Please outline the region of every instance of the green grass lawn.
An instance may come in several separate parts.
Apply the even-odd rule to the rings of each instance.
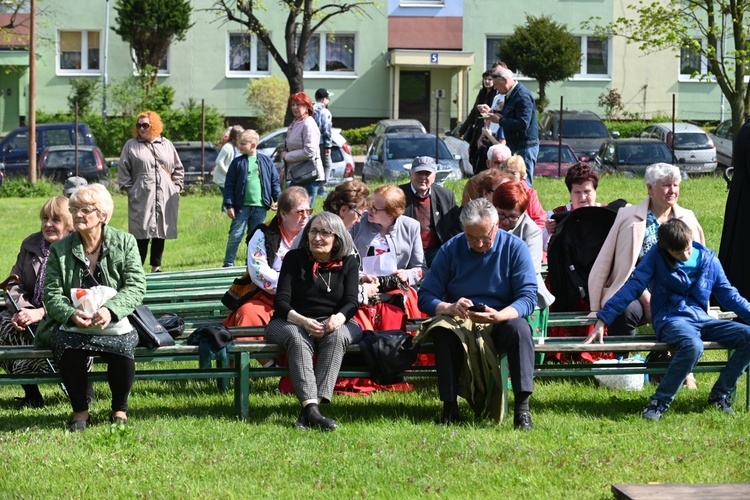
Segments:
[[[294,397],[277,394],[275,379],[252,382],[250,422],[239,422],[234,410],[232,393],[219,394],[213,384],[204,382],[136,382],[131,397],[130,426],[124,430],[108,425],[109,392],[106,384],[96,384],[98,400],[92,408],[93,427],[82,433],[69,434],[63,426],[70,416],[69,405],[55,385],[41,387],[49,405],[42,409],[15,410],[14,397],[22,395],[20,387],[0,387],[0,493],[3,497],[224,498],[306,498],[318,495],[324,498],[407,498],[427,496],[451,498],[611,498],[610,485],[625,483],[707,483],[750,482],[750,453],[748,446],[748,413],[740,407],[732,416],[707,408],[706,399],[716,374],[697,374],[699,390],[679,392],[674,404],[658,424],[642,420],[639,415],[654,388],[651,384],[636,392],[613,391],[598,387],[592,380],[539,380],[531,403],[535,429],[528,433],[516,432],[508,419],[499,425],[484,421],[473,422],[467,406],[461,408],[466,424],[446,428],[433,424],[441,408],[433,380],[416,380],[413,393],[380,393],[365,397],[337,397],[323,413],[339,420],[340,428],[335,433],[299,432],[291,427],[300,410]],[[167,243],[164,268],[170,270],[220,266],[223,255],[229,220],[219,211],[219,197],[189,197],[181,199],[180,238]],[[702,177],[683,182],[680,204],[694,210],[706,231],[709,247],[718,248],[726,193],[721,178]],[[38,228],[37,213],[43,199],[1,199],[0,268],[10,270],[22,238]],[[600,202],[622,197],[635,204],[645,198],[644,180],[605,177],[599,187]],[[535,184],[546,209],[568,201],[563,181],[540,179]],[[127,216],[125,198],[117,197],[113,226],[123,227]],[[737,399],[744,402],[744,378]]]

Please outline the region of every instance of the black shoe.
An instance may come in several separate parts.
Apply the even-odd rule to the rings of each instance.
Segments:
[[[39,397],[26,396],[22,398],[15,398],[18,403],[18,409],[31,408],[41,408],[45,406],[44,400],[41,396]]]
[[[531,430],[533,427],[531,416],[529,411],[524,411],[514,416],[514,428],[521,430]]]
[[[725,395],[715,396],[709,395],[708,402],[710,405],[714,406],[725,413],[729,414],[733,413],[732,405],[729,399],[729,395]]]
[[[299,430],[305,430],[309,429],[307,419],[305,415],[305,411],[304,408],[303,408],[297,420],[294,424],[294,427]]]
[[[85,421],[83,420],[71,421],[68,426],[68,430],[71,432],[79,432],[85,430],[90,424],[90,415]]]
[[[661,402],[655,399],[651,399],[647,407],[643,411],[641,416],[645,419],[654,421],[658,421],[664,412],[666,412],[669,407],[669,405]]]
[[[317,427],[324,431],[332,431],[337,428],[337,424],[335,420],[324,417],[319,411],[318,405],[313,403],[306,406],[304,410],[305,416],[309,427]]]
[[[458,407],[457,402],[444,402],[444,405],[439,424],[443,425],[447,425],[456,424],[460,422],[460,415]]]

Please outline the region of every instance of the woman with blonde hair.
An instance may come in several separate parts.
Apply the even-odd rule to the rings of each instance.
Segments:
[[[226,142],[223,145],[216,158],[216,164],[212,176],[213,182],[218,185],[222,196],[222,210],[224,210],[223,201],[225,193],[224,188],[227,172],[232,161],[236,157],[240,155],[238,147],[240,134],[245,130],[241,125],[234,125],[228,129],[228,134]]]
[[[128,194],[128,221],[129,231],[137,240],[141,263],[145,263],[149,242],[151,242],[150,264],[152,272],[159,272],[161,268],[165,239],[177,239],[177,222],[179,207],[179,194],[183,187],[184,169],[179,157],[172,143],[162,136],[163,124],[158,114],[152,111],[147,111],[138,115],[134,129],[134,137],[127,141],[122,150],[119,161],[118,178],[119,187]]]
[[[545,228],[547,215],[541,204],[537,191],[526,181],[527,177],[527,169],[524,159],[518,155],[513,155],[504,162],[500,169],[505,172],[512,174],[517,181],[522,181],[528,197],[528,207],[526,213],[539,228],[542,232]]]

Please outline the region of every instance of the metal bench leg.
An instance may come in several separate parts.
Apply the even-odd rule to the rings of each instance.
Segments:
[[[250,367],[250,358],[248,352],[235,353],[235,368],[237,371],[237,377],[235,383],[235,407],[243,421],[249,419],[249,389]]]

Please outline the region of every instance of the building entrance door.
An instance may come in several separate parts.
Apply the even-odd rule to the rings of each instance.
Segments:
[[[430,130],[430,72],[426,71],[401,71],[399,81],[399,118],[406,119],[417,119],[424,125],[427,130]]]

